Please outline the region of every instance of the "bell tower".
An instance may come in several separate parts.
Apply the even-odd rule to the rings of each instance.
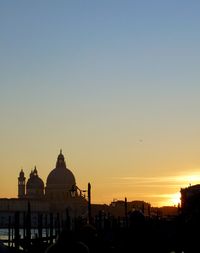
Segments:
[[[18,198],[25,198],[25,184],[26,178],[25,178],[23,170],[21,170],[19,174],[18,181]]]

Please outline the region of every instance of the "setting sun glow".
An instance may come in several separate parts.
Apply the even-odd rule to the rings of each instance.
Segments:
[[[179,206],[177,205],[180,204],[181,198],[180,200],[181,196],[180,192],[177,193],[173,194],[172,194],[170,202],[172,202],[170,204],[175,206]]]

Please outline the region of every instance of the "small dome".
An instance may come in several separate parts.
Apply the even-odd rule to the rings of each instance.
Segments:
[[[44,189],[44,183],[40,177],[38,176],[36,168],[35,167],[34,171],[32,171],[31,170],[30,177],[28,180],[26,185],[27,189]]]

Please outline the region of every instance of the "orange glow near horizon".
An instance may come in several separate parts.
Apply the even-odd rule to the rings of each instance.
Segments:
[[[130,189],[127,193],[130,198],[129,200],[143,200],[150,203],[154,206],[178,206],[181,202],[181,198],[180,189],[192,185],[200,183],[200,172],[199,174],[195,172],[194,174],[185,173],[185,175],[168,176],[158,177],[128,177],[114,178],[115,183],[124,187],[128,187]],[[124,198],[119,194],[122,200]],[[140,192],[137,190],[140,189]]]
[[[148,175],[144,176],[134,173],[138,176],[130,176],[130,172],[117,169],[116,170],[115,176],[113,176],[111,171],[106,165],[106,161],[101,164],[102,160],[91,159],[89,164],[87,160],[82,160],[80,154],[77,157],[63,152],[67,166],[73,173],[76,179],[76,183],[80,189],[87,189],[87,183],[90,182],[92,186],[92,203],[109,204],[115,199],[122,200],[127,197],[128,201],[141,200],[148,202],[153,206],[177,206],[180,202],[180,189],[192,185],[200,183],[200,176],[199,169],[185,169],[180,174],[178,171],[167,175]],[[15,164],[20,162],[12,159],[3,164],[7,169],[1,172],[1,189],[0,196],[1,198],[8,197],[17,197],[17,180],[18,174],[21,168],[16,168]],[[44,156],[40,155],[37,159],[39,163],[37,167],[39,175],[46,184],[46,179],[51,170],[54,169],[57,157],[59,153],[59,147],[56,154],[54,149],[49,157],[52,159],[48,159],[48,154],[46,151]],[[27,181],[29,175],[31,166],[24,166],[25,175]],[[28,157],[26,154],[24,163],[31,164]],[[90,168],[95,168],[97,163],[99,167],[95,170],[91,170]],[[12,170],[12,174],[8,173]],[[17,155],[17,158],[22,156]]]
[[[171,199],[172,205],[178,206],[181,202],[181,196],[180,192],[173,194]]]
[[[181,196],[180,192],[176,192],[178,193],[167,194],[163,194],[159,196],[163,199],[158,203],[160,204],[157,206],[178,206],[181,202]]]
[[[104,196],[104,186],[99,187],[98,183],[96,188],[95,186],[95,181],[92,185],[92,197],[93,203],[98,203],[102,204],[104,203],[108,204],[113,201],[113,199],[123,200],[125,195],[128,199],[128,201],[139,200],[143,200],[152,204],[152,206],[178,206],[180,203],[180,188],[183,188],[189,186],[189,184],[198,184],[200,181],[200,175],[187,175],[185,176],[163,177],[151,177],[123,178],[123,180],[128,181],[127,184],[125,182],[121,183],[125,189],[127,186],[130,190],[125,193],[116,191],[115,190],[113,195],[108,194]],[[3,196],[3,194],[1,191],[1,197],[16,197],[17,193],[16,191],[14,195],[8,193]],[[110,189],[115,188],[115,183],[110,182]],[[130,180],[132,181],[134,187],[130,187]],[[160,188],[165,189],[160,193]],[[172,188],[172,193],[166,193],[171,190]],[[142,192],[139,192],[138,189],[142,189]],[[133,182],[135,178],[136,182],[134,184]],[[108,188],[104,185],[106,190]],[[146,193],[149,191],[149,194]]]

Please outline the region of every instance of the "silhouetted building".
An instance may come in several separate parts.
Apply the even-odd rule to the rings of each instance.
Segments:
[[[181,191],[181,209],[183,213],[200,213],[200,184],[198,184],[196,185],[190,186],[186,188],[182,188]]]
[[[111,202],[110,205],[102,204],[92,204],[92,215],[95,216],[99,214],[99,212],[108,214],[108,212],[111,216],[118,217],[124,217],[126,214],[125,208],[126,209],[124,200],[115,200]],[[141,212],[144,216],[149,216],[150,214],[151,205],[150,204],[143,201],[136,200],[134,201],[127,202],[127,213],[131,213],[132,212],[137,211]]]
[[[18,178],[18,198],[24,198],[25,196],[25,182],[26,178],[25,178],[23,170],[21,170],[21,171]]]
[[[150,211],[151,217],[162,218],[170,220],[178,216],[179,212],[179,207],[173,206],[164,206],[160,207],[151,207],[151,213]]]
[[[76,193],[77,190],[76,185],[75,178],[73,174],[66,166],[66,165],[63,154],[60,151],[60,153],[57,160],[56,166],[50,173],[47,178],[45,193],[47,199],[52,200],[61,200],[66,199],[66,200],[70,198],[72,193],[72,189]]]
[[[4,223],[8,222],[8,216],[13,216],[15,211],[26,212],[28,207],[29,202],[33,216],[38,213],[49,213],[60,214],[60,217],[66,216],[66,210],[71,217],[82,216],[87,218],[87,200],[85,196],[81,190],[77,187],[74,175],[66,166],[65,159],[61,150],[58,156],[55,168],[48,175],[45,188],[43,180],[39,176],[36,167],[32,170],[26,184],[26,178],[23,170],[20,171],[18,179],[18,198],[6,199],[0,199],[0,226]]]
[[[25,197],[29,198],[30,199],[40,199],[44,198],[44,183],[40,177],[39,178],[38,173],[36,167],[35,168],[30,174],[30,177],[27,182],[26,187],[26,193]]]
[[[136,201],[127,202],[127,212],[139,211],[142,212],[144,216],[148,216],[150,215],[150,211],[151,205],[145,201],[135,200]],[[110,212],[115,216],[124,216],[125,208],[125,201],[122,200],[119,200],[111,202],[110,207]]]

